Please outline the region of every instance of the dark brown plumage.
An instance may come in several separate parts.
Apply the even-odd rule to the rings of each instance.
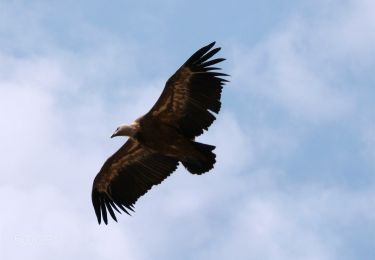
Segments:
[[[202,134],[215,120],[214,114],[220,111],[221,104],[220,100],[222,88],[226,80],[220,77],[229,75],[217,72],[218,68],[211,66],[223,61],[223,58],[211,59],[221,48],[213,48],[215,41],[197,51],[169,78],[161,95],[149,112],[129,126],[125,125],[120,126],[112,136],[129,136],[127,142],[113,155],[107,160],[94,180],[92,194],[92,201],[99,224],[102,218],[106,225],[108,221],[107,211],[116,222],[115,210],[121,214],[121,210],[129,214],[138,198],[145,194],[151,187],[160,183],[174,171],[175,171],[180,161],[190,173],[197,174],[202,174],[213,168],[216,156],[213,152],[215,146],[204,144],[194,141],[196,137]]]

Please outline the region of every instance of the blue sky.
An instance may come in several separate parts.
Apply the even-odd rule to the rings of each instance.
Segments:
[[[375,237],[375,107],[374,103],[375,63],[375,3],[369,0],[287,1],[240,1],[224,3],[213,1],[113,1],[109,4],[99,1],[13,1],[1,0],[0,5],[0,116],[2,123],[0,130],[1,149],[0,200],[3,209],[0,218],[0,259],[130,259],[134,260],[171,259],[374,259]],[[219,56],[225,57],[224,71],[231,74],[231,81],[223,92],[223,108],[216,122],[200,140],[217,146],[218,161],[214,170],[203,176],[192,176],[182,168],[139,200],[133,217],[121,216],[118,223],[98,226],[90,200],[92,181],[105,159],[125,141],[121,137],[115,140],[108,138],[119,124],[131,122],[149,109],[159,95],[168,77],[197,49],[214,40],[223,48]]]

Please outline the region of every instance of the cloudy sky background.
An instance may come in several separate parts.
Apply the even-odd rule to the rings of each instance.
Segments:
[[[0,163],[1,167],[0,182],[0,259],[130,259],[134,260],[175,259],[374,259],[375,255],[375,88],[375,2],[370,0],[282,1],[277,0],[229,2],[225,4],[215,1],[140,1],[133,3],[122,1],[41,1],[0,0],[0,7]],[[218,161],[214,171],[202,176],[192,176],[181,168],[163,183],[138,201],[133,217],[119,216],[119,223],[98,226],[90,198],[92,181],[105,159],[123,143],[124,139],[108,139],[118,124],[130,122],[147,111],[159,95],[167,78],[197,49],[214,40],[223,48],[220,56],[227,58],[223,68],[232,77],[223,94],[223,108],[216,122],[200,140],[217,146]]]

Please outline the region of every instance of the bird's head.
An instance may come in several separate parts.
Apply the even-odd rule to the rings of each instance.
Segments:
[[[139,125],[139,124],[135,122],[129,125],[124,124],[119,126],[112,135],[111,138],[115,137],[116,136],[127,136],[131,137],[134,136],[138,129]]]

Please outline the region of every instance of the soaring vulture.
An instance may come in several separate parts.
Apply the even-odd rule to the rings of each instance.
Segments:
[[[196,142],[195,138],[203,133],[215,120],[215,115],[219,112],[221,105],[220,99],[223,85],[228,81],[221,77],[229,75],[217,72],[220,68],[211,66],[226,60],[222,58],[211,59],[221,48],[213,48],[215,41],[197,51],[169,78],[161,95],[150,111],[129,125],[120,125],[112,136],[128,136],[126,143],[114,154],[108,158],[95,178],[93,183],[92,196],[92,201],[99,224],[102,218],[106,225],[108,222],[107,211],[116,222],[117,220],[114,210],[121,214],[121,210],[128,214],[132,211],[137,200],[155,185],[159,184],[176,170],[180,161],[191,174],[202,174],[213,168],[216,156],[213,152],[215,146]]]

